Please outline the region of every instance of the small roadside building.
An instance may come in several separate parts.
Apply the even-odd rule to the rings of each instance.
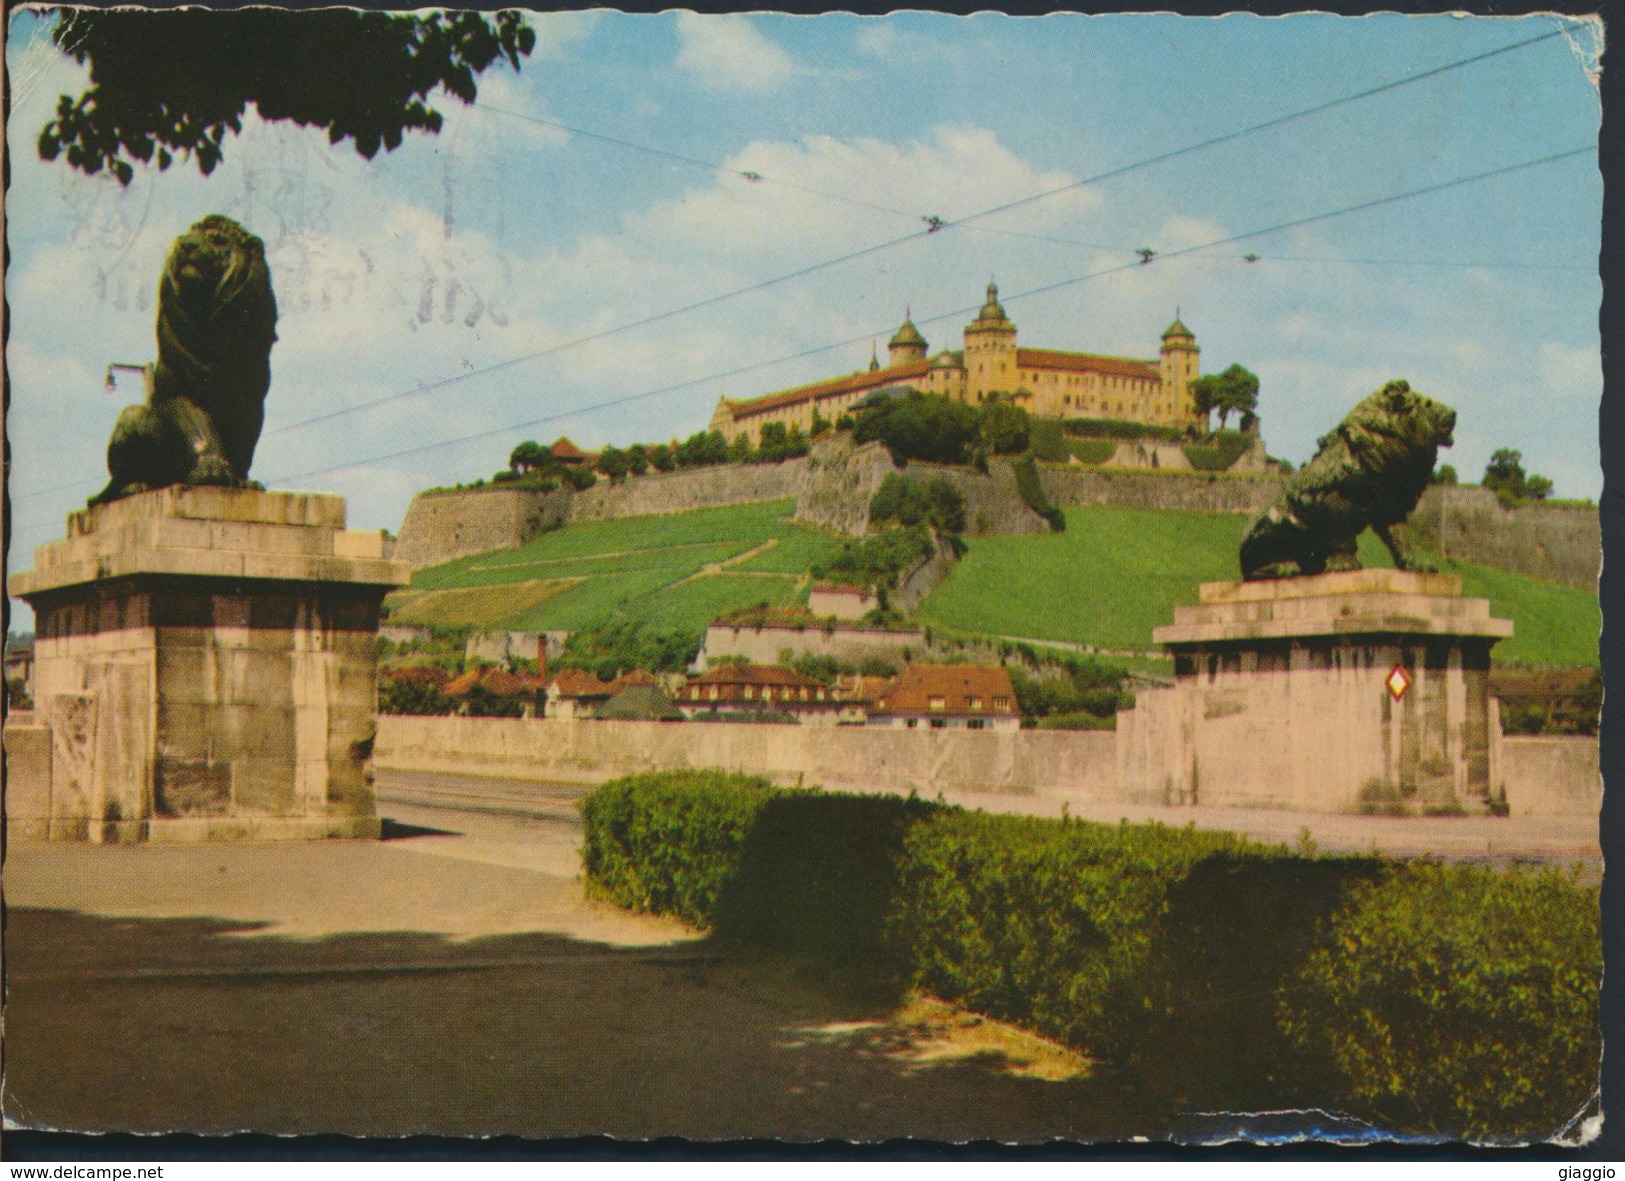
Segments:
[[[549,681],[546,688],[547,695],[544,716],[550,719],[571,719],[591,717],[595,709],[609,699],[613,692],[611,685],[588,672],[577,669],[568,669],[560,672]]]
[[[965,665],[911,664],[904,669],[897,681],[874,700],[868,710],[868,724],[905,729],[1017,730],[1020,726],[1020,714],[1010,677],[1002,665],[981,666]]]

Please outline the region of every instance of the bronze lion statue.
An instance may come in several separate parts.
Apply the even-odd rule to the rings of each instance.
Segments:
[[[1400,570],[1415,568],[1390,531],[1410,515],[1431,479],[1439,447],[1452,445],[1456,411],[1412,390],[1406,381],[1394,381],[1360,402],[1334,431],[1320,439],[1315,457],[1287,480],[1279,498],[1253,525],[1240,548],[1241,575],[1248,580],[1359,569],[1355,542],[1362,531],[1369,526],[1388,549]]]
[[[146,403],[122,411],[107,449],[111,483],[89,503],[96,504],[176,483],[244,487],[263,424],[264,404],[270,382],[270,349],[276,338],[277,309],[262,241],[229,218],[210,214],[175,241],[159,279],[156,364],[149,371]]]

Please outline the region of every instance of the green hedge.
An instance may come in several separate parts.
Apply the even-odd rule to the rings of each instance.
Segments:
[[[1065,420],[1062,426],[1066,433],[1076,437],[1136,440],[1149,439],[1165,441],[1176,441],[1183,437],[1183,431],[1179,428],[1126,420],[1077,418]]]
[[[1068,441],[1067,448],[1069,454],[1076,457],[1082,464],[1099,465],[1112,458],[1117,448],[1117,442],[1109,439],[1076,439]]]
[[[1045,519],[1052,531],[1059,532],[1064,531],[1066,522],[1062,511],[1051,503],[1044,489],[1034,459],[1029,454],[1011,463],[1018,490],[1029,507]]]
[[[725,936],[863,970],[892,988],[914,985],[1069,1043],[1105,1060],[1167,1111],[1223,1102],[1229,1109],[1342,1105],[1402,1128],[1477,1136],[1549,1135],[1575,1114],[1596,1081],[1600,937],[1596,889],[1560,876],[1302,855],[1217,832],[974,813],[921,800],[772,788],[765,780],[713,772],[670,772],[613,781],[587,797],[584,859],[593,889],[634,908],[672,914]]]
[[[1183,449],[1194,470],[1207,472],[1226,471],[1233,465],[1250,444],[1250,437],[1235,431],[1218,431],[1209,444],[1187,444]]]
[[[1598,890],[1554,870],[1497,872],[1484,867],[1414,864],[1393,871],[1356,891],[1300,972],[1299,987],[1282,995],[1281,1022],[1301,1050],[1326,1053],[1357,1099],[1388,1119],[1443,1134],[1476,1138],[1550,1139],[1586,1104],[1597,1086],[1601,1046],[1597,1001],[1602,968]]]
[[[654,772],[622,777],[599,786],[581,802],[585,831],[583,862],[587,880],[596,893],[632,910],[670,915],[696,926],[712,926],[723,887],[737,873],[747,838],[760,807],[779,792],[765,779],[716,771]]]
[[[1029,427],[1029,446],[1034,458],[1045,462],[1066,463],[1069,453],[1059,420],[1046,418],[1032,418]]]

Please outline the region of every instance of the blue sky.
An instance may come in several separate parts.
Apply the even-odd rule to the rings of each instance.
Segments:
[[[1398,376],[1459,410],[1454,466],[1475,479],[1496,447],[1513,446],[1565,496],[1597,498],[1601,182],[1593,153],[1227,245],[1189,248],[1596,143],[1599,118],[1591,27],[1320,114],[925,236],[921,217],[954,220],[1559,28],[1553,18],[1048,16],[537,15],[538,49],[519,72],[488,72],[474,109],[444,98],[447,129],[369,162],[311,132],[249,119],[217,173],[141,170],[129,188],[38,161],[31,147],[59,96],[84,89],[84,73],[48,44],[50,17],[19,11],[10,24],[12,186],[9,193],[14,567],[104,482],[105,439],[134,386],[103,390],[106,363],[151,359],[155,280],[169,242],[203,213],[230,213],[265,239],[282,312],[266,426],[253,474],[271,486],[344,493],[353,527],[397,529],[415,489],[490,474],[520,439],[570,436],[583,446],[684,437],[705,424],[715,403],[863,367],[909,307],[934,348],[953,347],[992,274],[1026,345],[1150,357],[1176,309],[1197,335],[1206,372],[1240,362],[1260,375],[1263,430],[1271,451],[1298,462],[1361,395]],[[579,340],[913,234],[865,257],[580,345]],[[568,134],[524,115],[719,165],[711,170]],[[1141,245],[1178,257],[1118,270]],[[390,400],[306,426],[305,419]]]

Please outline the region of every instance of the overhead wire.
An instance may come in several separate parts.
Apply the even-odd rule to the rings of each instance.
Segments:
[[[631,404],[696,386],[722,380],[861,343],[873,337],[868,334],[651,390],[566,409],[517,423],[407,448],[360,460],[271,478],[267,483],[283,483],[362,468],[562,420]],[[1372,199],[1296,219],[1157,254],[1154,262],[1163,263],[1204,251],[1415,198],[1557,162],[1598,150],[1595,145],[1588,145]],[[1003,297],[1008,303],[1049,293],[1106,276],[1139,269],[1146,264],[1134,260]],[[923,324],[975,312],[973,306],[918,319]]]
[[[1120,176],[1423,81],[1565,35],[1562,27],[1461,59],[1246,127],[1219,135],[951,221],[939,221],[925,229],[819,262],[752,284],[486,366],[456,373],[378,398],[264,430],[262,437],[269,437],[329,421],[504,371],[545,357],[658,323],[929,237],[947,228],[973,228],[971,224],[1057,195]],[[536,117],[499,112],[703,168],[725,170],[722,166],[668,151],[573,128]],[[91,479],[21,493],[11,498],[17,502],[98,482]],[[1112,251],[1118,248],[1080,242],[1065,243]],[[891,214],[904,212],[874,205]]]
[[[680,316],[858,260],[938,233],[938,228],[927,228],[691,303],[559,343],[488,366],[451,375],[397,393],[266,430],[268,436],[324,422],[512,368],[551,355]],[[1425,80],[1561,36],[1562,30],[1555,30],[1333,100],[1129,164],[1123,165],[1069,184],[954,220],[943,222],[940,228],[955,228],[1068,191],[1110,179],[1166,161]]]

